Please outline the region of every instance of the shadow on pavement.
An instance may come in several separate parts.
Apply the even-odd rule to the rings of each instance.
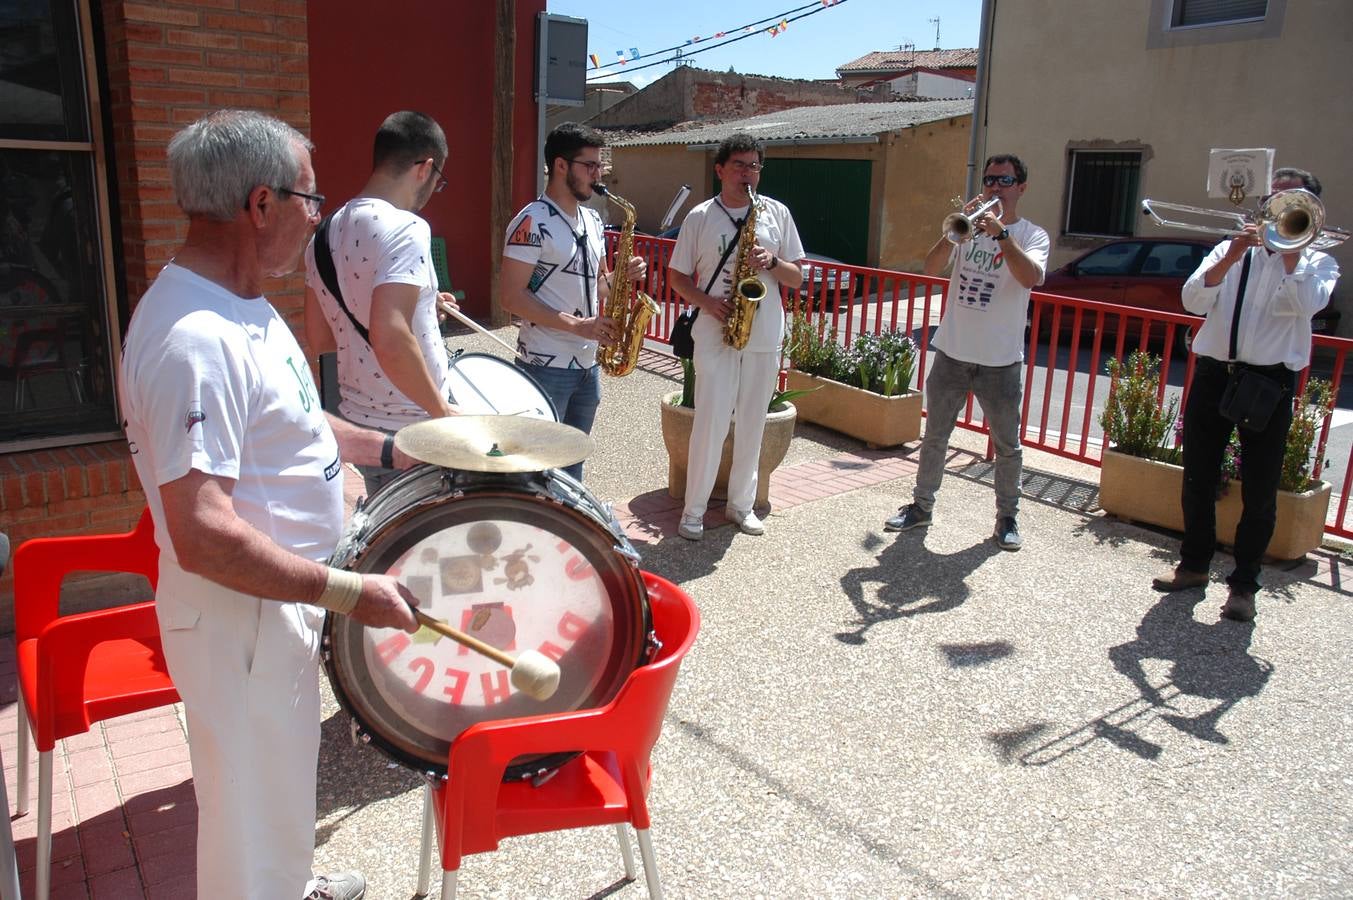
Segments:
[[[1023,765],[1047,765],[1102,739],[1145,760],[1157,759],[1165,748],[1141,735],[1147,726],[1159,720],[1198,740],[1220,745],[1229,744],[1231,739],[1220,729],[1220,719],[1242,699],[1259,695],[1275,669],[1269,661],[1249,653],[1254,626],[1217,618],[1210,608],[1201,623],[1194,616],[1196,606],[1208,601],[1202,588],[1162,596],[1140,622],[1135,639],[1108,649],[1107,654],[1115,669],[1132,683],[1137,695],[1094,719],[1017,755]],[[1022,731],[988,735],[1007,758],[1047,730],[1048,725],[1038,724]],[[1152,660],[1168,664],[1168,672],[1159,685],[1152,683],[1147,670]]]
[[[923,543],[925,528],[898,535],[884,547],[877,558],[877,565],[852,569],[841,578],[842,589],[858,614],[858,619],[848,624],[855,629],[838,632],[835,637],[844,644],[859,645],[866,643],[866,631],[880,623],[923,614],[946,612],[960,606],[972,592],[966,582],[967,577],[986,560],[1002,552],[991,538],[956,553],[941,554],[928,550]],[[866,539],[866,550],[882,545],[887,539],[872,532]],[[879,583],[876,599],[866,599],[865,584]]]

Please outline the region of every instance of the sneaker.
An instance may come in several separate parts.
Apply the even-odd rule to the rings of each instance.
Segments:
[[[1239,622],[1252,622],[1256,615],[1255,593],[1232,586],[1227,601],[1221,608],[1220,615],[1224,618]]]
[[[1169,575],[1153,578],[1151,587],[1158,592],[1169,593],[1199,587],[1206,587],[1209,582],[1209,573],[1192,571],[1178,566]]]
[[[728,507],[725,512],[728,520],[737,526],[744,534],[753,535],[763,535],[765,526],[753,511],[740,512]]]
[[[315,888],[302,900],[361,900],[365,894],[366,884],[362,875],[352,872],[317,876]]]
[[[1011,516],[1005,516],[998,519],[994,532],[994,536],[1001,549],[1011,551],[1018,551],[1022,545],[1022,540],[1018,530],[1015,517]]]
[[[692,541],[700,541],[703,537],[704,527],[702,517],[693,517],[683,516],[678,527],[678,534],[683,538]]]
[[[897,514],[887,519],[884,524],[884,530],[892,532],[909,530],[920,527],[928,527],[932,521],[932,511],[922,509],[917,503],[912,503],[900,508]]]

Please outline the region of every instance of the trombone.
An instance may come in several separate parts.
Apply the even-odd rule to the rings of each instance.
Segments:
[[[1004,213],[999,197],[993,197],[987,201],[979,205],[970,213],[965,213],[960,210],[949,214],[942,222],[942,232],[951,243],[958,245],[972,239],[977,229],[976,222],[980,217],[989,212],[999,219]],[[955,197],[953,202],[960,207],[964,205],[960,198]],[[968,202],[977,202],[980,197]]]
[[[1150,200],[1142,200],[1142,211],[1159,225],[1208,234],[1234,236],[1250,224],[1258,226],[1262,242],[1269,250],[1279,253],[1296,252],[1308,246],[1315,250],[1324,250],[1342,243],[1350,236],[1348,230],[1324,227],[1325,212],[1323,204],[1315,194],[1301,187],[1275,192],[1265,200],[1254,215]],[[1229,222],[1231,227],[1168,219],[1157,210]]]

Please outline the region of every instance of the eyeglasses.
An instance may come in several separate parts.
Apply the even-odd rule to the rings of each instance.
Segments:
[[[734,170],[740,172],[745,171],[758,172],[765,168],[764,164],[760,162],[745,162],[741,160],[733,160],[729,163]]]
[[[586,161],[575,159],[571,159],[567,161],[572,165],[580,165],[585,167],[589,174],[594,175],[598,173],[602,167],[602,163],[598,161]]]
[[[433,190],[434,193],[440,193],[445,189],[448,183],[444,175],[436,163],[429,159],[434,171],[438,175],[438,180]]]
[[[305,202],[305,209],[310,216],[318,215],[326,199],[324,195],[320,194],[302,192],[283,187],[276,188],[278,193],[288,196],[293,196],[302,198]]]
[[[1004,187],[1010,187],[1018,182],[1016,176],[1008,175],[984,175],[982,179],[983,185],[989,187],[997,185]]]

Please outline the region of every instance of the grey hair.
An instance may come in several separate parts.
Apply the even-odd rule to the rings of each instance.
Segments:
[[[177,133],[170,142],[168,152],[171,182],[177,204],[186,214],[221,221],[230,221],[246,206],[250,192],[258,186],[293,187],[301,169],[293,146],[298,144],[311,151],[313,144],[290,125],[267,115],[248,110],[221,110],[203,117]]]

